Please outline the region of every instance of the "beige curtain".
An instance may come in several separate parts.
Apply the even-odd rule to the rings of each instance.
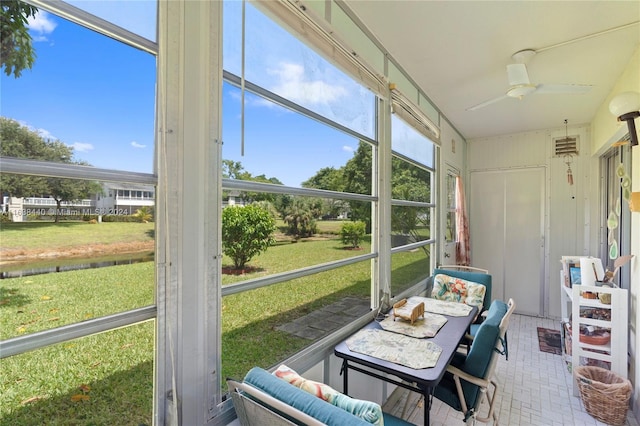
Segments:
[[[462,180],[460,176],[456,176],[456,190],[455,194],[456,200],[456,265],[470,266],[470,244],[469,237],[468,220],[465,203],[465,199]]]

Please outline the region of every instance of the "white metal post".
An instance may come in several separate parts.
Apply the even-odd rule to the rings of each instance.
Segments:
[[[221,42],[222,3],[175,0],[159,1],[158,113],[158,287],[158,315],[155,406],[156,424],[204,425],[215,415],[220,398],[219,374],[220,356],[220,287],[218,276],[221,260],[220,218],[221,180],[220,176],[221,152],[221,97],[222,75]]]

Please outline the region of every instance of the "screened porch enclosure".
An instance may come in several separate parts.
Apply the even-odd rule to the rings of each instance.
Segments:
[[[269,367],[285,362],[305,370],[325,360],[333,344],[367,320],[380,304],[420,287],[430,271],[436,239],[435,192],[438,127],[418,103],[397,90],[392,95],[386,82],[329,39],[308,39],[290,28],[304,16],[285,3],[272,5],[234,2],[158,2],[136,2],[128,12],[139,19],[138,26],[121,19],[121,13],[96,3],[28,1],[36,10],[29,27],[38,56],[30,75],[3,80],[5,125],[47,146],[68,146],[69,154],[53,163],[34,151],[2,150],[2,177],[15,186],[4,186],[18,197],[46,196],[65,180],[88,191],[86,208],[52,223],[49,217],[32,211],[18,227],[9,214],[3,228],[3,249],[35,235],[40,239],[25,255],[24,268],[38,268],[36,252],[56,251],[55,265],[72,263],[71,253],[83,253],[89,263],[98,244],[106,251],[136,250],[143,245],[152,249],[152,262],[59,272],[2,281],[2,289],[9,301],[2,312],[3,394],[9,396],[1,417],[8,424],[25,424],[74,416],[89,422],[109,422],[112,415],[137,424],[226,424],[234,417],[223,378],[243,376],[254,364]],[[257,205],[272,217],[275,228],[269,245],[238,270],[225,246],[221,208],[240,209]],[[89,82],[84,95],[72,87],[79,77],[43,79],[52,67],[58,67],[75,48],[78,72],[98,75],[97,67],[81,52],[100,51],[105,64],[129,63],[139,73],[124,80],[109,79],[116,71]],[[68,115],[92,125],[75,129],[63,121],[54,126],[36,106],[36,97],[19,96],[28,84],[42,88],[39,103],[55,102],[65,90],[70,98]],[[89,119],[84,117],[95,101],[91,93],[102,93],[104,110]],[[344,224],[361,224],[362,234],[341,238]],[[121,210],[103,206],[126,199],[141,205]],[[40,379],[53,363],[60,371],[54,380]],[[101,404],[108,400],[124,409],[111,413]],[[96,132],[112,128],[111,140],[94,137]],[[137,396],[131,404],[122,388],[131,388]],[[28,377],[22,374],[27,365],[38,365]],[[109,240],[128,226],[119,243]],[[106,231],[85,238],[91,228]],[[51,186],[28,186],[41,180]],[[19,316],[29,310],[31,319]]]

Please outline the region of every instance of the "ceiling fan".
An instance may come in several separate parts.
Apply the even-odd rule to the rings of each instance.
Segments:
[[[541,94],[580,94],[588,92],[593,87],[589,85],[567,84],[535,84],[530,81],[526,67],[526,62],[538,52],[532,49],[526,49],[516,52],[511,56],[515,63],[507,65],[507,74],[510,87],[506,93],[499,97],[493,98],[465,109],[468,111],[474,111],[505,99],[512,98],[521,99],[526,96],[534,93]]]

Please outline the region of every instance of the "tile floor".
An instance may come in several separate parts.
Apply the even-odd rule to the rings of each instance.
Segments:
[[[501,357],[496,368],[496,377],[500,387],[495,406],[499,414],[499,425],[514,426],[537,425],[544,426],[567,425],[575,426],[580,425],[597,426],[605,424],[597,421],[586,412],[579,397],[573,397],[572,377],[567,368],[562,356],[539,351],[537,332],[537,327],[542,327],[560,330],[560,322],[552,319],[537,318],[514,314],[511,319],[508,332],[509,352],[508,361]],[[418,395],[401,389],[393,393],[385,405],[383,410],[398,416],[402,413],[407,396],[411,398],[404,419],[419,425],[423,425],[423,409],[417,405]],[[431,413],[431,425],[463,425],[463,415],[434,398]],[[626,425],[640,426],[629,410]]]

